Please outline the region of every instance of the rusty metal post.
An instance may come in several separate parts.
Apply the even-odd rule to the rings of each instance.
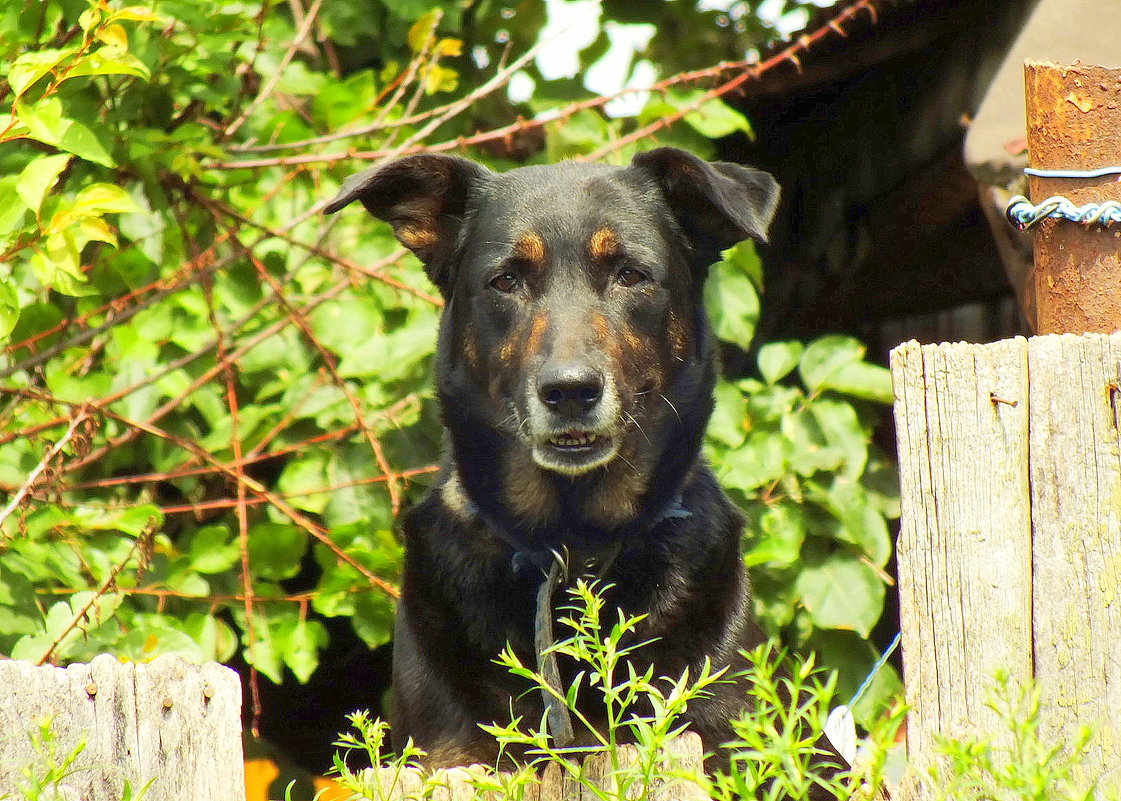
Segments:
[[[1025,72],[1029,158],[1032,168],[1048,170],[1091,170],[1121,164],[1121,70],[1084,64],[1064,65],[1026,61]],[[1034,235],[1035,286],[1037,310],[1037,334],[1121,331],[1121,226],[1086,225],[1064,220],[1045,220]],[[1030,199],[1037,204],[1050,196],[1063,195],[1077,205],[1121,199],[1120,175],[1109,175],[1096,178],[1030,178]]]

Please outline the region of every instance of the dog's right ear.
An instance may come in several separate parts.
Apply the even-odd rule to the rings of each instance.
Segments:
[[[451,290],[451,280],[447,258],[455,244],[470,195],[474,187],[491,175],[490,171],[475,162],[452,156],[423,154],[407,157],[354,175],[347,179],[337,196],[324,207],[325,213],[334,213],[358,199],[372,215],[390,223],[398,240],[418,256],[430,278],[446,296]]]

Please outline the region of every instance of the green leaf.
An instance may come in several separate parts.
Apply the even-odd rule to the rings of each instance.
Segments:
[[[707,431],[709,437],[730,448],[738,447],[745,439],[747,432],[745,424],[746,414],[746,401],[743,394],[736,386],[725,381],[719,381],[715,389],[715,407]]]
[[[94,133],[82,123],[72,120],[67,120],[64,131],[57,144],[58,147],[84,159],[108,167],[115,167],[116,163]]]
[[[835,630],[816,630],[807,643],[807,647],[820,655],[820,663],[838,671],[836,698],[840,703],[849,704],[854,694],[869,674],[880,654],[870,642],[861,638],[855,632]],[[885,663],[879,670],[852,711],[857,722],[865,727],[872,725],[894,699],[902,692],[903,686],[897,672],[890,663]]]
[[[763,282],[762,263],[753,241],[746,240],[723,252],[722,258],[734,271],[744,274],[751,280],[757,291],[763,291]]]
[[[827,508],[839,523],[834,533],[837,539],[855,545],[874,563],[883,567],[891,556],[891,539],[887,524],[883,516],[871,501],[865,489],[858,482],[842,477],[837,477],[827,487],[809,481],[807,486],[814,500]]]
[[[357,597],[351,619],[354,631],[371,649],[389,641],[392,635],[394,622],[394,608],[391,600],[383,591],[372,589]]]
[[[804,345],[800,342],[794,341],[769,343],[761,347],[757,359],[761,375],[767,384],[773,384],[784,378],[797,366],[804,351]]]
[[[714,98],[705,102],[694,111],[687,113],[684,117],[684,122],[702,135],[711,139],[727,136],[739,130],[749,135],[752,131],[749,122],[745,116],[718,98]],[[698,102],[704,94],[703,89],[686,92],[670,90],[667,97],[675,107],[680,108]]]
[[[887,404],[892,403],[894,399],[890,372],[887,368],[866,362],[856,362],[844,365],[825,379],[822,385],[823,388],[851,396]]]
[[[2,242],[23,223],[29,207],[16,190],[16,183],[19,177],[17,174],[0,177],[0,242]],[[0,120],[0,125],[4,124]]]
[[[16,102],[15,107],[19,119],[28,127],[30,137],[74,154],[86,160],[108,167],[117,166],[96,135],[83,123],[64,117],[61,103],[56,96],[32,105]]]
[[[138,213],[142,211],[136,202],[125,190],[118,186],[106,183],[96,183],[86,187],[79,192],[74,202],[74,210],[84,213]]]
[[[767,507],[759,517],[749,533],[744,559],[746,566],[766,565],[773,567],[789,567],[798,561],[805,536],[805,515],[802,506],[788,503],[782,503]]]
[[[237,647],[237,638],[228,624],[211,614],[195,612],[187,615],[183,621],[183,630],[199,647],[207,661],[227,662],[233,657]]]
[[[330,484],[327,469],[327,455],[321,452],[313,451],[290,462],[285,468],[278,481],[278,488],[288,499],[291,504],[300,509],[318,514],[324,511],[329,500],[329,494],[325,490]]]
[[[148,68],[138,59],[130,53],[121,51],[119,47],[108,45],[77,60],[73,69],[67,72],[67,78],[96,75],[131,75],[147,80],[150,76]]]
[[[749,277],[727,259],[713,266],[704,288],[705,304],[716,335],[720,339],[746,348],[753,338],[760,311],[759,298],[755,287]]]
[[[214,525],[198,529],[191,538],[188,549],[192,569],[204,574],[216,574],[232,569],[239,561],[240,552],[237,538],[233,536],[226,526]]]
[[[786,439],[771,432],[750,432],[743,445],[729,452],[721,465],[717,466],[718,475],[725,485],[749,492],[777,480],[785,473],[790,444]]]
[[[882,613],[884,594],[884,584],[874,569],[849,554],[838,552],[827,557],[818,564],[807,565],[801,570],[795,583],[795,588],[815,624],[822,628],[852,630],[866,638]]]
[[[847,402],[830,398],[816,398],[808,404],[808,411],[815,421],[826,443],[840,454],[841,462],[839,469],[840,473],[855,480],[862,474],[867,463],[869,434],[865,431],[853,407]]]
[[[820,471],[834,471],[842,465],[843,454],[829,443],[816,418],[808,409],[802,409],[786,415],[782,418],[780,431],[791,443],[790,467],[802,476],[810,476]]]
[[[40,630],[41,615],[36,604],[34,585],[24,576],[0,565],[0,636],[14,634],[33,634]]]
[[[302,559],[307,549],[308,534],[294,525],[264,522],[253,526],[249,533],[249,558],[251,568],[258,578],[269,580],[281,580],[293,578],[300,572]]]
[[[815,392],[827,388],[826,383],[843,368],[862,361],[865,353],[865,347],[854,338],[841,335],[827,335],[816,340],[808,345],[800,360],[799,369],[802,379],[808,389]]]
[[[296,623],[286,639],[283,655],[284,662],[291,670],[300,683],[306,683],[319,663],[319,650],[327,645],[328,641],[327,631],[320,621],[300,619]]]
[[[31,210],[38,214],[44,198],[47,193],[55,184],[71,157],[64,154],[49,156],[42,156],[35,159],[22,170],[16,182],[16,191]]]
[[[65,123],[61,101],[57,97],[50,97],[29,105],[18,100],[14,105],[14,109],[18,118],[28,129],[29,137],[56,147],[64,132]]]
[[[19,318],[20,309],[18,296],[15,288],[6,278],[0,277],[0,340],[6,339],[14,328]]]
[[[9,85],[17,98],[48,73],[63,60],[73,53],[73,49],[62,50],[54,49],[23,54],[14,61],[8,71],[7,78]]]
[[[163,522],[163,514],[157,505],[144,504],[138,506],[122,508],[89,505],[75,507],[70,514],[72,524],[87,530],[100,531],[121,531],[134,537],[138,537]]]

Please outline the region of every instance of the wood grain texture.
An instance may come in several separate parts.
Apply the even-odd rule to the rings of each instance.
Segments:
[[[1121,334],[1021,338],[985,345],[902,345],[891,354],[902,488],[902,527],[898,552],[906,700],[914,707],[908,722],[908,749],[914,764],[929,758],[935,734],[952,736],[968,732],[1006,736],[984,704],[998,669],[1008,673],[1014,685],[1033,677],[1041,689],[1047,740],[1059,745],[1072,742],[1081,724],[1099,728],[1098,744],[1084,757],[1087,770],[1102,777],[1104,786],[1121,786],[1121,418]],[[921,798],[914,783],[905,785],[902,798]]]
[[[148,664],[124,663],[104,654],[90,663],[61,668],[0,660],[0,770],[0,796],[9,792],[20,798],[26,769],[41,777],[52,764],[58,765],[81,742],[86,743],[69,774],[58,787],[59,796],[87,801],[119,801],[127,781],[135,793],[152,780],[144,801],[238,801],[245,798],[240,722],[241,690],[237,674],[219,665],[192,665],[177,657],[163,656]],[[30,737],[47,720],[56,739],[53,755],[35,752]]]
[[[1069,742],[1081,724],[1097,726],[1099,733],[1087,757],[1088,764],[1100,766],[1104,784],[1121,787],[1121,460],[1119,432],[1121,409],[1121,335],[1064,335],[1032,338],[1029,347],[1031,422],[1030,435],[1034,589],[1034,674],[1045,699],[1043,717],[1048,735],[1058,743]]]
[[[999,668],[1022,680],[1031,675],[1031,606],[1030,511],[1028,503],[1026,342],[1021,338],[986,346],[954,344],[922,347],[911,341],[891,353],[901,476],[901,531],[898,546],[899,582],[906,692],[912,709],[908,721],[908,748],[911,755],[928,753],[934,734],[993,724],[992,713],[983,706]]]

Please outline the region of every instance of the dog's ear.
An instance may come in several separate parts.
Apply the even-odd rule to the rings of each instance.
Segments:
[[[729,162],[706,162],[687,152],[672,147],[663,147],[636,155],[631,162],[634,167],[650,176],[657,182],[673,213],[686,234],[700,253],[715,260],[720,252],[747,238],[766,243],[768,229],[777,207],[780,191],[776,180],[768,173]]]
[[[325,213],[334,213],[358,199],[372,215],[390,223],[398,240],[417,255],[424,265],[430,278],[445,295],[451,290],[451,279],[447,259],[455,244],[472,189],[491,174],[484,166],[461,158],[431,153],[407,157],[354,175],[347,179],[337,196],[324,207]]]

